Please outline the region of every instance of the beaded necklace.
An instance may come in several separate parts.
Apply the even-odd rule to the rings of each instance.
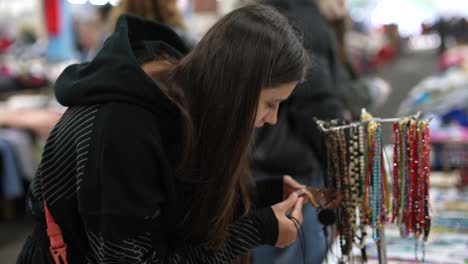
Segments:
[[[409,176],[407,162],[408,158],[408,124],[409,119],[405,118],[400,123],[400,131],[402,131],[400,139],[401,144],[400,147],[400,195],[400,209],[398,213],[398,219],[397,224],[400,230],[400,237],[408,237],[407,227],[406,229],[405,219],[409,216],[407,216],[407,202],[408,184],[408,180]]]
[[[394,223],[398,213],[400,206],[400,183],[399,179],[400,175],[399,176],[400,171],[399,164],[400,164],[399,160],[400,154],[399,156],[400,148],[400,142],[399,123],[395,122],[393,126],[394,134],[394,140],[393,167],[393,191],[392,214],[392,218],[391,222]]]
[[[333,167],[333,174],[332,179],[334,184],[336,188],[337,193],[341,192],[342,177],[338,176],[340,175],[340,167],[338,143],[338,133],[336,132],[330,134],[330,138],[331,140],[330,144],[331,150],[331,155]]]
[[[351,196],[350,213],[351,219],[350,219],[352,231],[352,236],[354,237],[357,230],[357,223],[356,208],[358,207],[359,187],[360,166],[359,161],[360,161],[359,156],[359,131],[354,127],[351,131],[349,152],[350,154],[350,158],[349,173],[351,190]]]
[[[385,224],[388,220],[387,214],[389,209],[391,208],[390,197],[390,188],[387,175],[384,164],[384,154],[382,142],[382,131],[380,127],[380,149],[381,159],[380,157],[381,163],[381,179],[382,197],[381,218],[381,223]]]
[[[366,222],[365,200],[364,194],[366,181],[367,172],[365,162],[367,160],[365,156],[365,142],[364,125],[360,125],[358,129],[359,153],[359,165],[360,169],[359,178],[359,195],[358,200],[359,206],[359,228],[361,235],[360,241],[359,242],[359,246],[362,252],[363,258],[366,258],[365,253],[365,243],[367,239]]]
[[[342,188],[344,192],[344,199],[342,212],[343,214],[343,218],[342,220],[344,224],[342,230],[342,236],[344,236],[344,246],[342,251],[344,255],[349,256],[351,252],[352,246],[353,235],[352,226],[352,215],[353,213],[351,207],[351,182],[349,170],[348,153],[347,139],[344,131],[340,130],[338,133],[338,137],[340,145],[340,152],[341,156],[340,163],[342,184]]]
[[[374,133],[373,137],[373,141],[372,178],[372,217],[373,239],[379,242],[382,226],[381,218],[382,198],[382,176],[381,172],[382,168],[382,159],[381,161],[382,153],[381,155],[382,147],[381,145],[382,141],[382,134],[380,124],[377,124],[371,133]]]
[[[365,175],[361,189],[363,190],[362,207],[362,213],[364,217],[363,225],[367,225],[371,223],[370,221],[372,212],[371,208],[368,208],[368,205],[372,206],[370,196],[371,198],[370,188],[371,180],[371,176],[372,154],[371,156],[372,147],[373,133],[370,132],[371,128],[371,123],[369,123],[367,129],[365,153],[364,155],[365,159],[364,167]]]
[[[423,125],[424,127],[424,146],[423,150],[424,156],[424,240],[427,241],[430,231],[431,222],[430,207],[430,199],[429,195],[430,185],[430,164],[431,160],[430,155],[430,138],[429,125],[426,121]]]
[[[415,191],[416,171],[415,167],[416,163],[416,153],[415,148],[416,150],[415,137],[415,121],[410,119],[409,126],[408,136],[409,146],[408,145],[409,155],[408,163],[409,171],[409,187],[407,212],[406,225],[407,223],[408,232],[410,233],[414,232],[415,212],[414,213],[415,205]]]
[[[430,211],[429,197],[429,193],[430,161],[430,142],[429,127],[427,121],[419,121],[418,125],[420,141],[419,147],[420,149],[420,153],[418,165],[418,185],[419,194],[418,211],[418,216],[417,218],[419,226],[418,232],[416,235],[417,239],[423,236],[423,255],[422,260],[424,263],[425,257],[425,243],[427,242],[430,231],[431,220]]]
[[[424,141],[423,129],[421,126],[421,121],[416,121],[415,150],[415,170],[414,189],[415,190],[414,197],[414,227],[415,237],[417,241],[421,237],[423,224],[422,222],[423,212],[423,207],[424,201],[420,198],[424,198],[424,178],[423,165],[424,161],[423,148],[423,139]]]
[[[331,144],[331,135],[329,134],[326,138],[326,149],[327,161],[326,176],[324,179],[324,183],[325,187],[329,188],[333,186],[334,188],[333,179],[332,154],[331,154],[333,151]]]

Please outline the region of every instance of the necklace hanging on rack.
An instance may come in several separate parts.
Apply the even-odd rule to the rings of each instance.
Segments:
[[[380,124],[374,122],[369,124],[368,131],[371,137],[371,148],[372,164],[371,169],[372,187],[371,185],[372,193],[371,201],[372,203],[372,218],[371,222],[373,231],[373,238],[376,242],[380,240],[381,228],[382,223],[381,222],[382,195],[382,177],[381,172],[382,166],[381,155],[382,147],[381,149],[382,136],[381,131]]]
[[[359,193],[358,201],[359,223],[359,229],[361,236],[359,243],[359,248],[361,248],[361,252],[363,259],[366,259],[365,244],[367,239],[366,220],[366,213],[364,205],[364,194],[366,186],[366,178],[367,172],[365,163],[367,160],[364,155],[365,151],[365,140],[366,136],[365,135],[364,130],[365,125],[361,125],[358,129],[359,159],[359,168],[360,168],[358,189]]]
[[[415,205],[415,200],[416,194],[415,196],[416,189],[415,191],[416,171],[415,166],[417,161],[416,156],[416,149],[415,130],[416,122],[413,120],[409,120],[409,129],[408,133],[409,147],[408,145],[409,153],[408,165],[409,169],[409,178],[408,199],[407,214],[406,223],[409,234],[415,231],[415,211],[414,213]]]
[[[339,156],[338,141],[338,134],[338,132],[331,133],[330,138],[331,136],[331,146],[332,162],[333,168],[332,181],[336,190],[337,193],[341,193],[341,187],[340,166]]]
[[[351,130],[350,135],[349,153],[350,155],[349,171],[350,185],[351,198],[349,211],[352,235],[354,239],[357,229],[357,219],[356,210],[358,206],[359,186],[358,187],[360,174],[359,153],[359,138],[358,140],[359,134],[358,130],[356,127]]]
[[[328,188],[335,187],[333,183],[333,166],[332,161],[333,163],[332,154],[333,156],[332,152],[335,150],[332,148],[331,139],[332,135],[330,134],[325,134],[325,142],[327,159],[326,176],[325,174],[324,183],[325,187]]]
[[[423,148],[423,139],[424,141],[423,128],[421,127],[422,121],[417,119],[415,122],[415,143],[414,150],[415,156],[414,165],[415,169],[414,190],[414,207],[413,209],[414,219],[413,218],[414,223],[415,250],[416,259],[419,259],[418,254],[419,242],[422,232],[423,223],[421,222],[423,215],[420,214],[423,212],[423,205],[424,201],[420,198],[424,196],[424,186],[423,179],[424,181],[423,166],[424,161]]]
[[[422,246],[423,244],[423,253],[422,260],[424,263],[425,257],[425,243],[427,242],[430,230],[430,221],[431,223],[429,200],[429,188],[430,160],[430,146],[429,127],[427,121],[422,120],[418,122],[419,145],[418,143],[419,150],[418,171],[418,209],[417,207],[418,217],[417,215],[418,226],[417,233],[415,234],[416,240],[423,236]]]
[[[405,117],[400,123],[400,129],[401,133],[400,140],[400,174],[399,172],[400,180],[400,209],[398,213],[398,219],[397,224],[400,230],[400,237],[408,237],[408,230],[406,224],[407,212],[408,214],[407,206],[408,202],[409,169],[408,164],[409,148],[408,129],[409,119]]]
[[[373,207],[375,206],[373,198],[374,194],[373,193],[372,186],[373,178],[372,180],[373,172],[372,174],[373,166],[373,162],[375,139],[375,128],[377,124],[374,120],[368,123],[366,133],[366,145],[364,153],[365,161],[365,174],[364,183],[362,187],[363,191],[362,208],[362,213],[364,216],[364,226],[369,225],[373,228]]]
[[[324,227],[332,225],[336,223],[337,219],[336,209],[332,209],[340,206],[341,200],[341,194],[337,190],[337,181],[339,172],[336,171],[336,162],[340,160],[337,156],[337,141],[335,133],[324,133],[323,135],[325,139],[326,153],[327,157],[326,172],[324,176],[324,182],[326,190],[322,193],[326,193],[328,197],[334,197],[327,205],[325,208],[319,207],[318,217],[319,221]],[[326,236],[331,240],[328,242],[332,243],[334,238],[333,236]],[[326,123],[326,127],[333,125],[332,123]]]
[[[423,165],[424,161],[423,148],[423,142],[424,138],[422,124],[421,120],[416,120],[415,146],[415,168],[416,172],[415,183],[414,190],[415,188],[414,201],[414,219],[415,237],[417,242],[421,236],[423,224],[421,220],[423,216],[421,213],[425,210],[423,210],[424,200],[420,198],[424,197],[424,186],[423,179],[424,181]]]
[[[380,127],[379,138],[380,136],[380,159],[381,165],[380,163],[381,174],[380,172],[381,178],[381,206],[380,215],[382,226],[388,221],[387,213],[390,208],[391,204],[390,203],[390,196],[389,185],[387,175],[384,164],[385,164],[385,159],[383,146],[382,139],[382,131]]]
[[[424,133],[424,184],[424,216],[425,221],[424,226],[424,238],[426,242],[430,232],[431,221],[430,208],[430,199],[429,195],[430,185],[430,164],[431,160],[430,155],[430,136],[429,125],[427,122],[423,125],[425,126]]]
[[[394,133],[394,137],[393,168],[393,191],[392,214],[392,218],[391,222],[394,223],[400,209],[400,180],[399,182],[400,174],[400,166],[399,168],[400,160],[399,162],[400,154],[400,140],[399,123],[395,122],[393,126]]]
[[[353,234],[351,226],[352,226],[351,219],[352,210],[351,209],[351,188],[349,170],[348,155],[348,151],[347,138],[343,129],[338,132],[338,139],[340,146],[340,153],[341,157],[340,162],[340,174],[342,181],[342,189],[344,193],[344,198],[342,210],[343,222],[343,228],[341,231],[344,238],[344,243],[342,251],[342,255],[348,256],[350,255],[352,247]]]

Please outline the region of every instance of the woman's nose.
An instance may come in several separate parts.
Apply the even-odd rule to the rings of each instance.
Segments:
[[[277,111],[274,111],[272,112],[267,115],[266,122],[272,125],[275,125],[277,122]]]

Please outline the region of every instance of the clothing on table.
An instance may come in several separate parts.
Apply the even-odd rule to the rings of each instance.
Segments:
[[[19,164],[14,150],[11,144],[4,138],[0,138],[0,148],[1,166],[2,188],[2,194],[5,198],[10,199],[16,199],[22,196],[24,193],[21,176],[19,168]]]
[[[51,213],[62,230],[67,249],[69,263],[231,263],[236,257],[261,244],[274,244],[278,236],[278,222],[271,207],[255,210],[251,215],[237,219],[230,225],[228,238],[218,251],[207,251],[202,247],[175,240],[176,190],[175,171],[177,156],[176,152],[178,117],[177,108],[161,90],[157,83],[142,70],[140,63],[154,52],[164,52],[179,59],[187,50],[181,39],[169,27],[129,15],[124,15],[119,18],[116,29],[92,62],[69,66],[56,81],[56,96],[60,103],[69,107],[48,138],[41,163],[32,185],[29,206],[39,222],[39,226],[24,246],[17,263],[38,263],[32,256],[45,259],[49,253],[47,241],[41,244],[45,230],[41,230],[40,223],[45,217],[40,203],[45,200]]]
[[[0,92],[9,92],[17,90],[17,85],[14,77],[2,74],[1,72],[0,74]]]
[[[5,128],[0,129],[0,148],[1,172],[0,176],[1,180],[1,195],[8,199],[16,199],[24,196],[23,181],[25,179],[30,181],[34,176],[36,166],[35,155],[35,148],[33,140],[30,134],[26,131],[21,129]]]
[[[10,143],[16,155],[15,156],[17,159],[19,166],[21,177],[29,181],[33,179],[35,175],[37,163],[36,156],[36,149],[34,141],[30,132],[22,129],[9,128],[0,129],[0,138],[4,139]]]

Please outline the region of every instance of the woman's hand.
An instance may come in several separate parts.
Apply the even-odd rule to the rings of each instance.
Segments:
[[[294,191],[286,200],[280,203],[273,205],[272,209],[278,221],[278,238],[275,247],[283,248],[293,243],[295,240],[300,227],[297,227],[291,218],[295,218],[301,225],[303,221],[302,210],[303,198],[298,196]]]
[[[283,199],[285,199],[289,197],[291,193],[292,193],[298,190],[307,187],[304,185],[302,185],[295,180],[290,176],[288,175],[284,175],[283,178]]]

